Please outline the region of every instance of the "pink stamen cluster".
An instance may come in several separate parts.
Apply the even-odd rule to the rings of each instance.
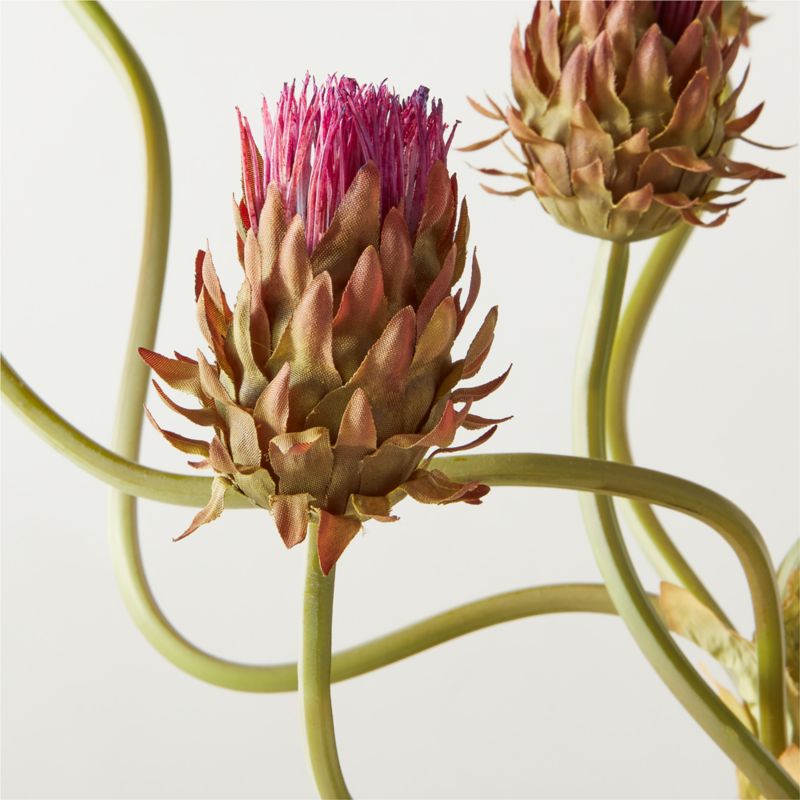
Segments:
[[[273,182],[279,187],[288,216],[299,214],[304,220],[309,251],[313,249],[324,234],[356,173],[369,161],[374,162],[381,174],[383,216],[393,207],[401,208],[413,236],[420,219],[431,166],[438,160],[445,161],[455,128],[444,138],[448,126],[444,123],[441,101],[432,101],[428,110],[428,88],[421,86],[409,97],[402,100],[385,85],[360,84],[352,78],[331,76],[320,88],[307,75],[299,92],[294,84],[285,84],[272,116],[265,98],[262,108],[264,134],[262,151],[257,148],[248,120],[239,113],[244,198],[242,209],[243,223],[257,233],[259,216],[265,202],[267,186]]]

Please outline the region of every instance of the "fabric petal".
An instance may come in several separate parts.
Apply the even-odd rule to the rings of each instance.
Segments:
[[[187,529],[179,536],[173,539],[173,541],[179,541],[185,538],[202,526],[215,520],[220,516],[224,508],[224,499],[226,491],[231,487],[231,483],[225,478],[217,476],[212,480],[212,492],[208,504],[200,511],[195,516]]]
[[[322,510],[320,514],[318,533],[318,551],[320,567],[324,575],[328,575],[331,570],[347,546],[361,528],[361,523],[352,517],[335,515]]]
[[[292,495],[280,494],[270,497],[271,511],[280,535],[286,547],[291,548],[302,542],[306,536],[309,521],[308,506],[311,499],[310,495],[304,493]]]

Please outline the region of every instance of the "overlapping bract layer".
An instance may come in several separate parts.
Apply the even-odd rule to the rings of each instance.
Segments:
[[[417,231],[413,237],[399,208],[381,211],[381,173],[371,161],[359,170],[318,244],[309,254],[304,221],[298,213],[288,222],[280,186],[268,183],[257,225],[246,230],[243,251],[244,279],[233,310],[229,307],[208,252],[198,253],[196,290],[199,325],[216,360],[167,357],[142,349],[142,357],[167,384],[200,400],[200,409],[186,409],[172,402],[156,382],[156,389],[170,407],[193,422],[214,429],[210,442],[161,431],[176,448],[200,458],[192,466],[213,468],[217,474],[210,503],[196,517],[184,536],[221,514],[225,492],[232,487],[272,513],[287,547],[304,539],[310,514],[319,514],[319,555],[326,573],[366,519],[392,520],[391,506],[406,494],[425,503],[478,502],[489,489],[477,483],[457,484],[421,463],[428,452],[452,451],[457,429],[487,429],[466,448],[487,440],[499,422],[471,414],[471,404],[500,386],[506,375],[481,385],[456,388],[460,380],[474,377],[488,354],[498,313],[492,308],[462,359],[453,362],[449,351],[476,299],[481,277],[474,258],[468,292],[451,292],[465,269],[468,222],[465,203],[457,215],[456,184],[440,160],[430,168]]]
[[[630,241],[660,235],[682,219],[692,224],[719,225],[741,200],[724,200],[724,195],[737,195],[755,180],[781,176],[751,164],[732,161],[724,152],[726,143],[741,136],[757,119],[763,104],[738,119],[731,118],[746,78],[730,92],[727,78],[747,29],[747,11],[725,14],[720,0],[690,1],[562,0],[558,12],[548,0],[539,0],[521,41],[517,31],[512,38],[512,85],[517,105],[503,113],[495,103],[488,109],[472,101],[478,112],[505,123],[504,131],[470,149],[484,147],[510,131],[521,147],[524,172],[483,171],[523,179],[525,186],[508,194],[534,192],[545,209],[566,227],[604,239]],[[713,178],[732,178],[745,182],[730,191],[711,191]],[[718,212],[710,222],[700,222],[699,211]],[[730,21],[738,15],[740,28],[731,34]]]

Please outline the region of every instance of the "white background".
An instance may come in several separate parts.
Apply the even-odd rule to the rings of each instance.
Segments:
[[[239,695],[186,677],[149,647],[128,617],[113,582],[105,538],[107,489],[55,454],[3,407],[3,796],[10,798],[271,798],[312,796],[296,695]],[[732,766],[664,688],[617,619],[577,616],[526,620],[481,632],[332,689],[343,771],[356,797],[733,797]],[[137,119],[116,77],[64,8],[55,3],[2,3],[2,179],[3,351],[34,388],[78,427],[104,443],[109,439],[138,261],[143,209],[143,158]],[[492,124],[468,109],[464,95],[508,92],[508,42],[514,23],[530,14],[529,3],[186,3],[109,3],[154,77],[165,110],[174,167],[173,235],[158,349],[191,352],[198,342],[192,294],[194,252],[209,238],[226,287],[238,285],[230,200],[240,181],[235,106],[256,117],[262,93],[273,98],[285,79],[336,71],[366,81],[388,80],[406,94],[422,82],[444,99],[447,118],[462,120],[457,145],[492,134]],[[631,396],[631,431],[638,462],[704,483],[735,500],[759,525],[777,561],[798,533],[798,151],[768,152],[742,145],[737,155],[788,173],[788,180],[754,186],[724,228],[695,234],[659,305],[642,347]],[[349,645],[464,601],[526,585],[599,578],[582,530],[576,495],[550,490],[497,489],[478,508],[402,506],[399,524],[374,527],[348,549],[338,571],[334,637],[337,647]],[[570,378],[596,243],[558,227],[530,196],[515,200],[486,196],[461,153],[449,161],[470,201],[473,236],[485,272],[480,308],[500,303],[501,319],[487,378],[514,361],[513,377],[481,409],[486,415],[516,414],[484,450],[569,452]],[[303,547],[286,553],[267,514],[235,511],[178,546],[170,541],[192,515],[189,509],[141,503],[141,533],[147,570],[165,612],[196,644],[222,656],[254,662],[290,661],[296,654]],[[762,3],[769,20],[752,33],[752,72],[740,109],[768,101],[754,138],[777,144],[798,143],[797,4]],[[671,514],[663,519],[743,631],[753,628],[743,576],[729,550],[703,527]],[[185,470],[178,454],[147,428],[142,462],[170,470]],[[475,164],[507,165],[509,158],[498,148],[470,157]],[[633,279],[649,247],[634,246]],[[642,577],[656,589],[655,575],[642,563]],[[174,421],[155,401],[159,419]]]

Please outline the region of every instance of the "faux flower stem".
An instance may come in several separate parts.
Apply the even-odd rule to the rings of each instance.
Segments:
[[[137,459],[141,441],[142,411],[149,380],[149,371],[138,357],[137,346],[151,347],[155,339],[165,274],[170,225],[171,195],[171,180],[169,148],[163,113],[155,89],[144,65],[124,35],[98,2],[68,2],[67,7],[117,71],[127,88],[131,90],[140,116],[145,146],[146,182],[145,222],[138,283],[134,301],[128,341],[123,359],[122,379],[119,392],[112,447],[119,455],[127,459]],[[109,533],[113,564],[120,590],[130,613],[139,624],[168,625],[151,595],[144,604],[135,589],[144,587],[149,595],[138,540],[136,498],[115,490],[111,493],[109,509]],[[157,614],[161,619],[154,618],[149,612]]]
[[[612,459],[629,464],[634,464],[627,429],[627,409],[631,376],[640,343],[651,314],[669,275],[691,234],[693,227],[681,222],[676,228],[659,238],[625,306],[616,334],[609,364],[606,415],[606,428],[609,454]],[[672,541],[650,505],[635,501],[624,501],[623,506],[631,518],[631,530],[651,563],[663,579],[684,586],[730,628],[735,628],[722,609]]]
[[[457,481],[480,480],[494,486],[546,487],[584,491],[637,499],[689,514],[718,532],[736,553],[747,571],[768,587],[773,579],[764,543],[757,529],[741,510],[720,495],[688,481],[651,470],[613,462],[560,455],[514,453],[436,458],[435,465]],[[211,479],[152,470],[123,459],[82,434],[43,402],[4,361],[2,386],[5,396],[34,430],[76,465],[126,493],[162,502],[201,507],[207,502]],[[559,588],[557,594],[548,587],[494,597],[450,611],[333,656],[332,680],[344,680],[378,668],[472,630],[533,613],[554,603],[553,611],[588,610],[608,612],[607,608],[593,607],[598,595]],[[254,666],[228,661],[204,652],[179,635],[157,606],[136,550],[129,549],[117,575],[126,603],[137,625],[156,650],[185,672],[209,683],[245,692],[287,692],[298,688],[295,664]],[[773,796],[797,796],[798,788],[776,761],[745,728],[734,721],[733,746],[747,752],[762,785],[781,787]],[[135,541],[135,522],[130,516],[121,524],[134,526],[119,532],[124,541]],[[230,492],[225,503],[230,507],[251,507],[240,496]]]
[[[435,459],[435,466],[457,481],[480,480],[494,486],[520,486],[571,489],[640,500],[689,514],[717,531],[735,551],[747,573],[755,575],[760,585],[759,595],[769,595],[774,580],[766,545],[752,522],[734,504],[712,491],[686,480],[655,471],[614,462],[548,454],[507,453],[443,457]],[[33,430],[76,465],[124,493],[152,500],[184,506],[201,507],[206,503],[210,490],[211,478],[170,473],[142,466],[121,457],[84,435],[47,405],[3,359],[2,364],[2,390],[5,397]],[[138,571],[130,562],[125,584],[136,587],[135,617],[140,620],[150,615],[155,620],[157,608],[144,578],[131,581],[130,576]],[[230,508],[253,508],[247,500],[235,492],[228,492],[225,505]],[[191,659],[195,647],[184,654]],[[157,646],[163,653],[164,643]]]
[[[152,343],[155,333],[164,271],[169,223],[169,159],[163,119],[151,82],[136,54],[102,8],[93,3],[79,3],[70,8],[124,75],[131,88],[142,113],[147,152],[148,182],[148,199],[142,268],[129,340],[138,345]],[[106,455],[110,456],[117,474],[112,480],[118,487],[130,479],[131,458],[135,458],[140,438],[140,407],[146,391],[147,372],[131,357],[124,370],[126,377],[120,403],[114,445],[122,457],[91,448],[83,454],[98,468],[98,464],[109,465]],[[154,616],[160,613],[149,592],[141,565],[136,537],[135,500],[127,496],[115,504],[115,516],[119,524],[116,539],[129,545],[118,549],[118,575],[136,563],[139,570],[128,575],[134,593],[146,587],[148,596],[135,615],[138,622],[146,617],[167,641],[177,645],[176,651],[215,661],[179,637],[170,627],[162,614],[160,622]],[[182,495],[182,502],[195,504],[190,498],[201,485],[203,495],[207,493],[208,480],[185,478],[138,467],[138,487],[152,488],[154,480],[174,480],[170,489],[158,491],[162,500],[172,491]],[[785,773],[775,772],[774,761],[768,760],[761,765],[769,777],[755,783],[764,786],[785,786]],[[513,464],[500,479],[508,482],[510,473],[519,469],[519,464]],[[465,466],[464,459],[449,459],[456,471]],[[75,439],[62,449],[74,457]],[[239,665],[231,664],[232,674],[238,675]],[[57,424],[51,430],[63,433]],[[797,791],[790,781],[790,791]],[[134,489],[135,481],[126,488]]]
[[[532,588],[500,594],[457,607],[334,655],[332,663],[332,682],[346,680],[393,663],[460,636],[496,624],[535,615],[581,611],[611,614],[616,613],[603,586],[567,584]],[[1,383],[4,396],[42,438],[80,468],[123,492],[152,500],[184,506],[202,506],[208,497],[210,479],[157,471],[123,459],[81,433],[39,398],[3,358]],[[160,611],[146,585],[143,571],[136,569],[129,572],[125,593],[135,598],[135,620],[153,646],[179,668],[205,682],[238,691],[268,693],[297,691],[296,663],[259,666],[236,663],[207,654],[182,638]],[[456,468],[466,476],[474,473],[468,457],[457,462]],[[503,481],[502,470],[495,474],[496,483]],[[519,457],[515,454],[506,457],[516,462]],[[441,459],[438,467],[448,469]],[[239,495],[231,494],[228,500],[235,500]],[[253,506],[240,502],[241,508]]]
[[[148,468],[113,452],[84,434],[61,416],[50,406],[25,382],[4,357],[0,355],[0,387],[3,397],[40,438],[78,467],[117,490],[132,496],[181,506],[202,507],[207,501],[210,490],[211,478],[175,474]],[[231,496],[226,504],[230,507],[252,507],[245,499]]]
[[[611,498],[600,495],[583,493],[581,502],[589,538],[602,575],[617,610],[631,631],[637,643],[670,689],[696,720],[762,792],[771,797],[788,791],[789,787],[764,783],[750,749],[741,747],[746,741],[741,724],[700,676],[678,647],[654,609],[637,576],[624,542]],[[574,389],[574,443],[578,453],[591,458],[606,459],[605,412],[609,361],[623,296],[628,258],[628,245],[602,243],[590,293],[578,357]],[[761,541],[758,556],[743,560],[754,602],[759,669],[760,732],[763,742],[773,755],[780,755],[785,748],[784,658],[783,630],[777,587],[768,553]]]
[[[330,688],[331,674],[332,624],[335,566],[324,576],[320,567],[317,545],[317,521],[312,521],[309,526],[306,544],[307,552],[302,612],[302,639],[297,670],[300,698],[303,710],[309,759],[320,798],[351,798],[340,767],[335,737]]]
[[[146,205],[139,274],[128,341],[125,351],[113,439],[113,449],[127,458],[136,459],[141,437],[142,407],[145,401],[150,375],[148,368],[136,354],[139,346],[151,347],[154,342],[164,281],[170,226],[171,193],[170,156],[164,117],[154,86],[139,56],[123,34],[100,4],[95,2],[69,2],[65,5],[110,62],[132,94],[140,116],[145,147]]]
[[[145,146],[146,182],[145,220],[138,283],[134,301],[128,341],[123,359],[123,368],[111,447],[123,458],[136,460],[140,448],[144,405],[149,381],[149,370],[138,357],[137,348],[154,346],[165,276],[170,226],[171,196],[171,169],[168,140],[163,114],[157,94],[145,67],[130,43],[98,2],[69,2],[67,7],[109,60],[133,95],[140,116]],[[203,655],[174,631],[155,601],[145,575],[138,538],[137,498],[113,489],[109,500],[109,537],[113,567],[120,592],[131,616],[145,634],[158,637],[174,654],[176,649],[180,654]]]

